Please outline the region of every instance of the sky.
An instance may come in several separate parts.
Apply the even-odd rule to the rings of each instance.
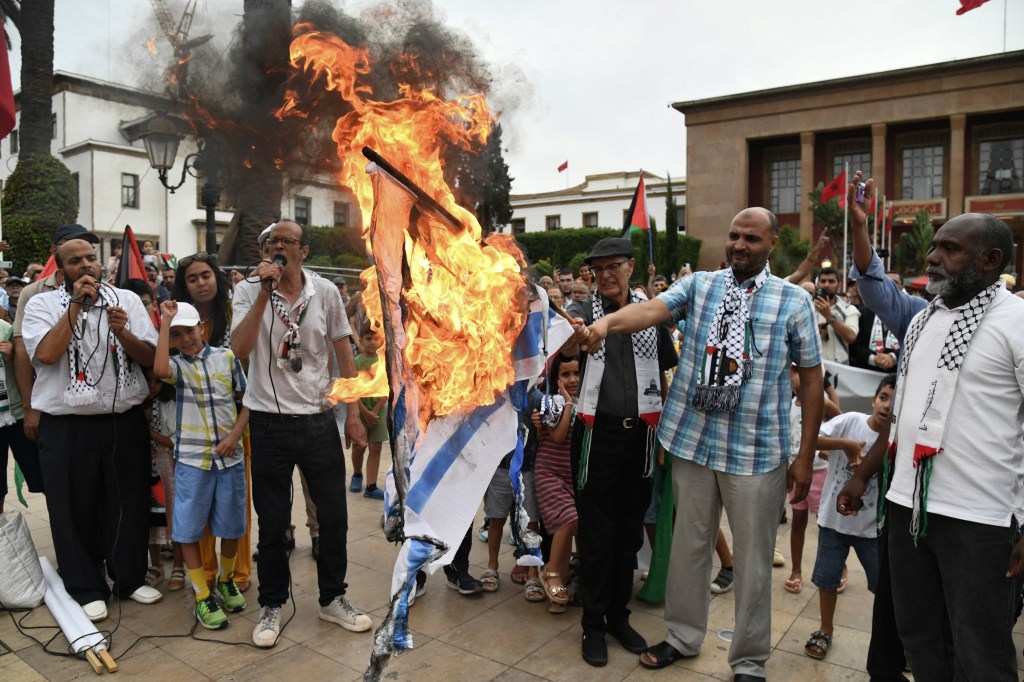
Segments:
[[[993,0],[958,17],[959,0],[864,0],[858,4],[821,0],[619,0],[433,0],[439,19],[469,35],[490,65],[494,83],[490,106],[499,113],[514,194],[553,191],[583,182],[586,175],[643,169],[660,175],[685,176],[685,119],[669,104],[1024,49],[1024,0]],[[146,39],[160,33],[151,4],[143,0],[56,0],[55,69],[134,86],[163,67],[170,50],[162,39],[155,59],[144,46]],[[242,0],[199,0],[191,35],[216,34],[209,49],[225,49],[228,34],[242,14]],[[20,80],[20,42],[15,30],[12,35],[11,67],[16,89]],[[353,15],[368,3],[340,2]],[[166,0],[177,17],[184,5],[183,0]],[[557,167],[567,160],[568,170],[559,174]]]

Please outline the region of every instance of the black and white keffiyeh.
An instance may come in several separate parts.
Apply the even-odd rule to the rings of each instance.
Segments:
[[[286,327],[279,349],[276,361],[278,366],[283,369],[287,368],[297,373],[302,369],[300,326],[304,319],[309,299],[302,302],[298,309],[297,320],[292,322],[289,312],[286,299],[275,292],[271,296],[273,308]]]
[[[748,299],[769,280],[770,270],[766,262],[764,270],[754,278],[751,284],[744,289],[731,271],[727,280],[729,288],[712,321],[701,366],[700,381],[692,402],[693,407],[706,411],[734,412],[739,405],[740,387],[751,378],[753,368],[751,356],[752,331],[749,316]]]
[[[962,364],[970,347],[970,341],[1003,284],[1002,280],[997,280],[959,309],[946,337],[937,364],[938,373],[931,385],[924,412],[919,419],[913,455],[913,465],[916,470],[911,533],[917,539],[925,536],[927,531],[927,492],[935,456],[941,453],[944,431]],[[896,436],[910,358],[921,332],[942,299],[938,297],[913,319],[906,335],[899,368],[899,386],[892,410],[892,428],[889,448],[890,458],[897,452]],[[915,415],[907,415],[911,419],[918,419]]]
[[[70,406],[81,406],[95,402],[98,391],[96,387],[106,367],[105,359],[100,364],[100,376],[94,376],[95,369],[90,361],[94,356],[103,357],[108,351],[116,377],[117,392],[124,396],[129,389],[138,389],[138,380],[130,359],[127,355],[120,341],[112,334],[90,334],[84,324],[80,330],[76,325],[67,351],[69,370],[68,382],[63,397],[64,403]],[[71,295],[64,286],[58,289],[60,296],[61,316],[66,315],[71,302]],[[116,301],[107,300],[106,287],[100,287],[98,305],[116,305]],[[109,340],[109,348],[105,347]]]

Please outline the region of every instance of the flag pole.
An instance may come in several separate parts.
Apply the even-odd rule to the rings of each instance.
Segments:
[[[843,231],[843,256],[842,271],[843,275],[842,286],[844,292],[846,291],[847,271],[848,245],[848,224],[849,202],[849,184],[845,189],[847,196],[844,202]],[[849,179],[849,163],[844,163],[844,177]]]
[[[872,247],[877,250],[878,246],[878,227],[879,223],[878,208],[879,204],[878,199],[878,190],[876,186],[873,190],[874,194],[873,199],[874,199],[873,204],[875,207],[874,215],[872,216],[874,224],[873,228]]]

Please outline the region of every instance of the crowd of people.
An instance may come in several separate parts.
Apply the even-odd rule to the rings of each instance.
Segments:
[[[731,221],[722,269],[693,272],[688,264],[669,279],[648,266],[646,287],[630,285],[637,266],[629,239],[608,238],[594,245],[577,272],[563,266],[530,286],[574,319],[574,335],[552,357],[519,420],[525,436],[522,503],[531,529],[542,534],[544,566],[511,566],[509,579],[556,617],[573,604],[582,608],[581,657],[593,667],[608,664],[608,635],[653,670],[702,652],[712,594],[735,590],[735,626],[727,663],[738,682],[764,679],[771,650],[772,568],[786,561],[776,544],[778,526],[793,514],[787,592],[804,590],[804,537],[812,514],[819,529],[810,582],[818,589],[820,623],[804,645],[807,656],[823,660],[833,644],[835,615],[852,548],[875,596],[866,669],[873,680],[904,680],[907,665],[918,680],[1017,679],[1012,633],[1024,569],[1024,542],[1017,537],[1023,510],[1024,405],[1024,303],[1011,294],[1012,235],[1004,222],[985,214],[966,214],[948,221],[934,234],[925,296],[910,295],[874,251],[856,194],[859,172],[848,193],[854,247],[850,281],[824,261],[824,237],[788,279],[776,278],[767,262],[778,237],[778,219],[764,208],[746,208]],[[0,340],[0,449],[12,451],[30,490],[45,492],[57,560],[67,590],[93,620],[104,620],[111,594],[145,604],[159,601],[165,576],[162,548],[171,545],[169,590],[194,589],[196,620],[209,630],[225,627],[258,576],[259,617],[251,639],[260,648],[277,644],[290,578],[292,474],[298,466],[318,574],[320,618],[354,632],[369,631],[374,621],[350,602],[346,585],[348,516],[345,489],[375,501],[385,498],[377,479],[386,431],[387,397],[370,395],[346,406],[325,399],[333,379],[371,370],[383,339],[356,293],[303,267],[310,241],[305,227],[282,219],[259,236],[263,259],[247,276],[229,277],[206,252],[171,261],[147,246],[147,278],[116,289],[103,279],[118,268],[119,251],[101,268],[93,235],[80,225],[61,226],[52,234],[57,270],[36,281],[8,277]],[[501,590],[500,547],[516,504],[508,454],[497,467],[483,501],[487,563],[477,578],[469,566],[471,527],[444,573],[447,584],[466,597]],[[664,588],[665,637],[652,645],[629,624],[638,556],[645,534],[657,548],[647,580]],[[844,410],[823,360],[878,373],[869,412]],[[257,551],[249,545],[253,509],[259,522]],[[411,599],[423,594],[427,575],[420,573]],[[731,548],[721,527],[723,508],[731,531]]]

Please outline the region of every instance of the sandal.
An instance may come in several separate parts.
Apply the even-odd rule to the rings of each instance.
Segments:
[[[185,578],[186,574],[183,566],[173,566],[168,584],[168,589],[172,591],[177,591],[183,589],[185,582]]]
[[[563,584],[553,584],[549,582],[552,578],[560,578],[560,574],[553,572],[541,572],[540,577],[540,583],[542,584],[548,598],[552,603],[567,604],[569,600],[567,587]]]
[[[548,612],[552,614],[565,614],[568,608],[566,604],[555,602],[553,601],[549,603]]]
[[[154,566],[149,568],[144,579],[145,585],[151,587],[155,587],[164,581],[164,574],[163,567]]]
[[[248,580],[244,580],[240,581],[236,581],[236,586],[240,592],[246,592],[250,587],[252,583]]]
[[[525,586],[524,595],[526,600],[530,602],[541,602],[546,600],[546,593],[540,582],[537,578],[530,578],[526,581]]]
[[[497,592],[500,586],[500,579],[497,571],[492,569],[486,569],[481,575],[480,579],[483,585],[483,591],[492,593]]]
[[[822,660],[826,657],[832,642],[832,635],[821,631],[814,631],[805,645],[805,652],[807,656],[817,660]]]
[[[788,579],[784,583],[784,587],[786,591],[795,594],[799,594],[802,589],[802,577],[797,577]]]
[[[837,591],[836,589],[837,594],[842,594],[846,590],[848,581],[848,571],[845,566],[843,572]]]
[[[511,580],[514,584],[523,585],[527,584],[528,572],[528,566],[520,566],[516,565],[511,572]]]
[[[642,666],[649,669],[659,669],[667,667],[676,661],[687,657],[667,642],[664,641],[656,645],[651,646],[644,652],[640,654],[639,661]]]

